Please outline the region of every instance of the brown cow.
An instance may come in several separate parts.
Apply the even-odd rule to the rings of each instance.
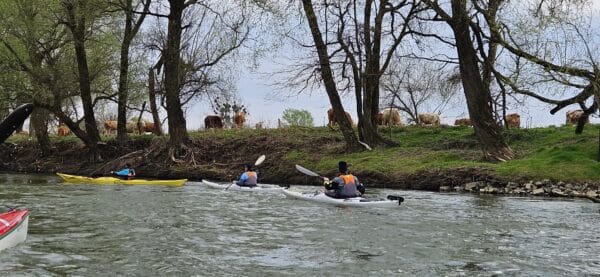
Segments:
[[[243,128],[243,126],[246,120],[245,115],[246,117],[246,113],[242,111],[235,113],[234,118],[233,116],[234,123],[236,128]]]
[[[133,133],[139,130],[136,123],[134,122],[130,122],[126,124],[126,132],[129,133]]]
[[[579,120],[579,119],[583,113],[583,110],[579,109],[577,110],[571,110],[566,113],[566,123],[564,124],[577,124]],[[588,117],[585,122],[585,123],[589,123],[589,117]]]
[[[114,131],[116,132],[117,128],[117,121],[113,120],[106,120],[104,123],[104,130],[106,134],[111,134],[113,130]]]
[[[217,129],[222,129],[223,127],[223,122],[221,117],[217,115],[208,115],[210,116],[206,116],[204,120],[205,125],[205,129],[212,129],[210,128]]]
[[[428,125],[439,126],[440,124],[440,118],[438,114],[430,113],[420,113],[422,114],[418,114],[419,122],[423,125]]]
[[[401,126],[403,125],[400,114],[398,109],[394,108],[387,108],[382,111],[382,120],[381,124],[384,125],[391,126],[389,125],[397,126]]]
[[[155,130],[155,124],[153,122],[143,121],[139,124],[142,125],[140,129],[144,132],[154,132]]]
[[[505,116],[505,119],[508,126],[506,127],[511,127],[520,128],[520,115],[516,113],[512,113],[514,114],[509,114]]]
[[[70,130],[67,126],[63,125],[59,125],[57,133],[58,136],[66,136],[70,134]]]
[[[332,125],[338,123],[335,116],[334,112],[332,108],[330,108],[327,112],[328,117],[328,121],[329,121],[327,125],[330,127],[334,126]],[[345,112],[347,118],[351,125],[353,125],[353,121],[351,115],[347,112]]]
[[[460,119],[456,119],[454,125],[459,126],[472,126],[472,123],[470,119],[468,118],[458,118]]]

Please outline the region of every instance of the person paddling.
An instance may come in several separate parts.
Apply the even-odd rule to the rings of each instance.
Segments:
[[[339,172],[337,177],[332,180],[326,179],[324,180],[324,184],[327,191],[324,193],[327,195],[334,198],[347,198],[356,197],[360,196],[365,193],[365,187],[359,182],[358,178],[348,172],[348,164],[344,161],[340,161],[338,164]]]
[[[249,164],[245,164],[244,167],[244,172],[240,177],[240,178],[236,183],[238,186],[253,187],[257,186],[258,177],[257,172],[256,172],[252,170],[252,166]]]
[[[115,172],[111,170],[111,174],[113,174],[122,179],[128,180],[134,178],[136,174],[134,169],[133,169],[129,163],[126,163],[125,168]]]

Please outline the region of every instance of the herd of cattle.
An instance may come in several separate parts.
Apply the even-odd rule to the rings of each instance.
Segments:
[[[154,132],[155,128],[155,124],[152,122],[150,122],[143,120],[138,124],[135,122],[131,122],[127,123],[126,128],[127,133],[136,133]],[[108,135],[116,133],[117,127],[117,120],[106,120],[103,124],[104,129],[103,132],[106,135]],[[70,135],[71,131],[67,126],[63,125],[59,125],[57,131],[57,136],[65,136]]]
[[[398,109],[394,108],[388,108],[377,114],[377,121],[379,125],[388,126],[404,126]],[[155,128],[155,124],[147,121],[140,121],[139,125],[133,122],[127,124],[126,128],[128,133],[139,132],[137,133],[153,132]],[[422,113],[418,115],[419,124],[426,126],[436,126],[440,125],[440,115],[431,113]],[[211,115],[204,117],[205,129],[220,129],[224,128],[224,124],[222,118],[217,115]],[[519,113],[507,114],[505,118],[508,127],[515,128],[519,128],[521,124]],[[579,117],[583,114],[583,110],[571,110],[566,113],[566,124],[577,124]],[[247,115],[243,112],[237,112],[233,118],[234,128],[243,128]],[[112,134],[116,132],[117,128],[117,121],[112,120],[108,120],[103,123],[104,129],[104,134]],[[460,118],[455,120],[454,125],[459,126],[472,126],[470,118]],[[337,121],[332,109],[327,110],[328,126],[333,126]],[[71,134],[69,128],[63,125],[59,125],[57,135],[64,136]],[[352,116],[346,111],[346,118],[353,124]],[[256,128],[258,129],[263,128],[262,123],[257,123]],[[589,117],[586,122],[589,123]]]

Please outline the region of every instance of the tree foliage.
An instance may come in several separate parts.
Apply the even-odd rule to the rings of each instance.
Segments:
[[[310,112],[306,110],[302,109],[291,109],[289,108],[284,110],[282,118],[285,121],[286,125],[292,126],[296,126],[311,127],[314,125],[313,118]]]

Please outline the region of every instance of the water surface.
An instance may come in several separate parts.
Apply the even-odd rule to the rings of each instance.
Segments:
[[[600,205],[581,200],[481,196],[408,191],[372,190],[377,196],[391,193],[404,195],[406,200],[401,206],[390,208],[342,208],[287,198],[277,193],[259,193],[213,190],[193,181],[180,188],[140,186],[64,185],[55,176],[0,174],[0,204],[30,208],[29,237],[26,242],[0,253],[0,276],[71,275],[199,276],[230,275],[263,276],[268,275],[389,276],[574,276],[600,274]]]

